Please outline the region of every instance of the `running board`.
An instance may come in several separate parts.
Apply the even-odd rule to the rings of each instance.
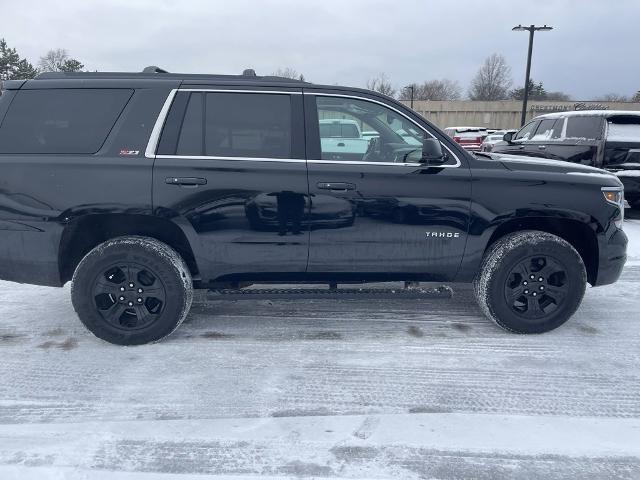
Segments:
[[[353,299],[357,300],[368,299],[448,299],[452,297],[453,293],[452,289],[446,285],[432,288],[354,288],[320,289],[305,288],[289,289],[266,288],[234,289],[228,289],[208,290],[206,300],[310,300],[325,299],[332,300]]]

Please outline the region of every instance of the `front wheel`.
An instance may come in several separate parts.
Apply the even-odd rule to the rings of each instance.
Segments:
[[[192,277],[182,257],[166,244],[150,237],[127,236],[113,239],[98,245],[81,260],[73,276],[71,293],[73,306],[83,324],[96,336],[108,342],[121,345],[135,345],[157,341],[171,334],[182,322],[189,311],[193,295]]]
[[[474,282],[474,290],[477,302],[485,315],[506,330],[517,333],[541,333],[549,331],[563,324],[575,313],[583,298],[586,286],[586,271],[581,256],[569,243],[557,236],[542,231],[522,231],[505,236],[492,245],[483,260],[481,269]]]

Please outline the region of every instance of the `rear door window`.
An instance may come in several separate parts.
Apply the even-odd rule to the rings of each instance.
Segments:
[[[0,153],[23,154],[94,154],[100,149],[132,94],[134,90],[126,89],[48,89],[44,90],[22,90],[18,92],[12,103],[0,129]]]
[[[284,94],[236,93],[207,93],[205,107],[205,156],[268,158],[291,158],[292,114],[290,95]]]
[[[603,118],[600,116],[573,116],[567,118],[566,136],[567,138],[592,140],[602,138]]]
[[[290,94],[215,92],[178,92],[168,115],[158,147],[158,154],[168,155],[237,158],[291,158],[292,146],[292,110]]]

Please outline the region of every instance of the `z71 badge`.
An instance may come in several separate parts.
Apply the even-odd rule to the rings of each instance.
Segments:
[[[444,238],[458,238],[460,237],[460,233],[447,232],[426,232],[426,236],[427,238],[431,237]]]
[[[139,155],[140,151],[139,150],[135,150],[121,149],[119,153],[120,156],[135,156]]]

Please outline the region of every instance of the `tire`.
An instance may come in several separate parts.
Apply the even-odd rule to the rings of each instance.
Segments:
[[[76,269],[72,281],[71,294],[73,306],[82,323],[96,336],[110,343],[121,345],[136,345],[159,341],[172,333],[187,316],[193,297],[192,279],[188,268],[180,255],[167,245],[153,238],[136,236],[128,236],[111,239],[97,246],[82,259]]]
[[[479,272],[474,281],[474,291],[477,302],[485,316],[507,331],[518,333],[542,333],[555,329],[564,323],[574,314],[581,302],[586,288],[586,270],[580,255],[568,242],[557,236],[542,231],[522,231],[505,236],[492,245],[486,253]]]

